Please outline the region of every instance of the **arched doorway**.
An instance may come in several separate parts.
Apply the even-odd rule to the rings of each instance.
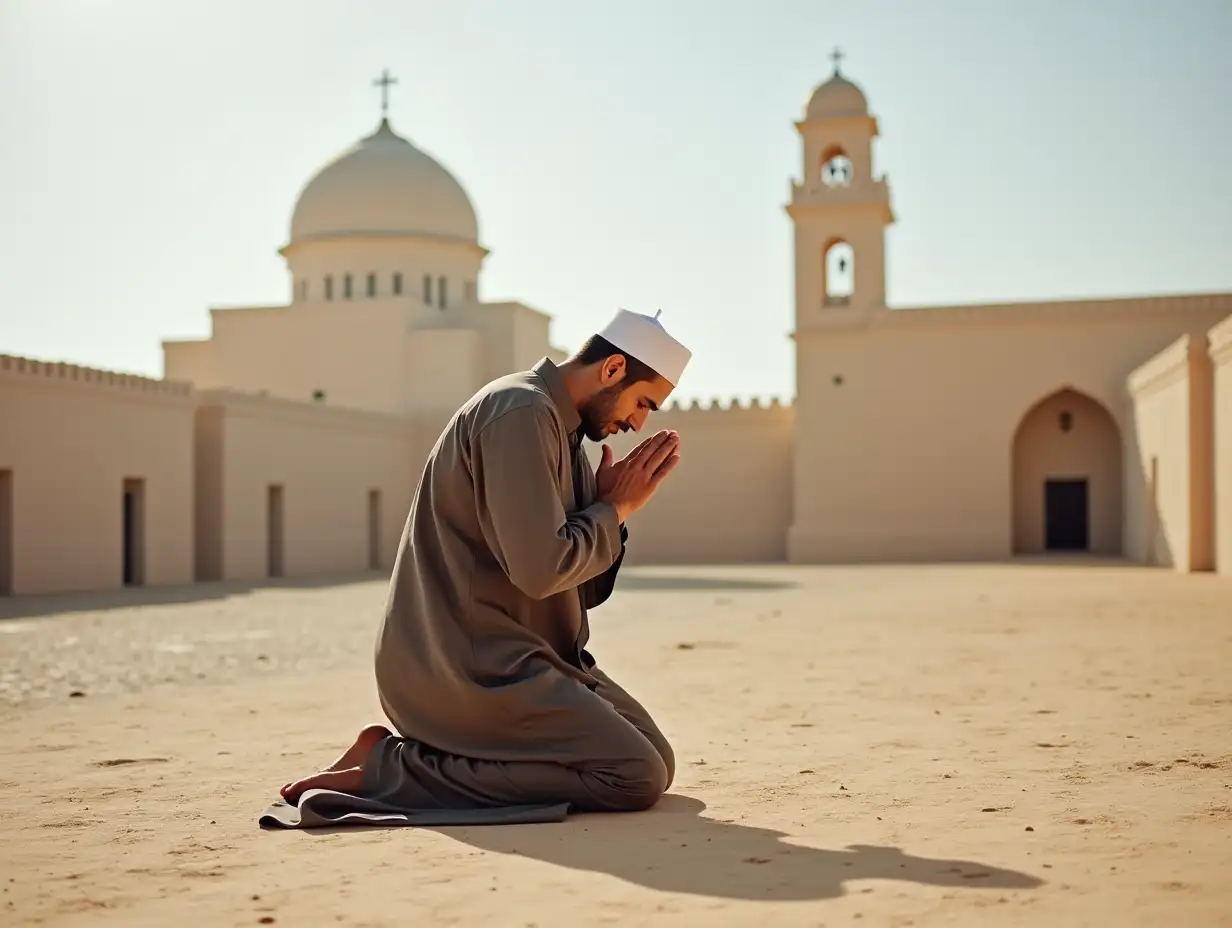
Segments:
[[[1051,552],[1086,552],[1102,555],[1119,555],[1122,550],[1122,446],[1119,428],[1111,413],[1097,400],[1067,387],[1052,394],[1034,405],[1022,418],[1015,433],[1012,446],[1013,548],[1015,555]]]

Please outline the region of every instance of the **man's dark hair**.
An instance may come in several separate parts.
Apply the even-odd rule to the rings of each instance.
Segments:
[[[653,380],[659,375],[653,369],[628,353],[617,348],[604,338],[597,334],[590,337],[575,355],[573,359],[584,365],[600,362],[608,357],[618,354],[626,359],[626,376],[621,386],[627,386],[640,382]]]

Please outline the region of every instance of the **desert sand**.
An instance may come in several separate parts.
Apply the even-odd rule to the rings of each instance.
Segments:
[[[668,796],[650,813],[574,817],[562,824],[489,828],[262,831],[256,820],[283,782],[329,762],[362,724],[378,719],[368,663],[385,588],[380,578],[256,588],[223,587],[0,602],[0,820],[0,923],[7,925],[678,925],[1232,925],[1232,580],[1113,565],[1030,563],[986,566],[658,568],[626,571],[615,599],[593,614],[592,650],[609,673],[641,699],[676,746],[679,771]]]

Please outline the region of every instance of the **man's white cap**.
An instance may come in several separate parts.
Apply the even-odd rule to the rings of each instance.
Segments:
[[[656,312],[654,318],[619,308],[615,316],[599,334],[615,347],[644,363],[673,385],[677,385],[691,357],[691,351],[667,333],[658,320],[661,310]]]

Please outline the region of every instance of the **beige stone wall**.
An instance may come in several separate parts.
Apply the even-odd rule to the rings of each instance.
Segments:
[[[1123,387],[1130,372],[1186,332],[1201,333],[1232,311],[1232,295],[1213,296],[974,307],[884,310],[855,325],[844,322],[797,332],[797,421],[794,472],[795,511],[789,551],[796,561],[987,560],[1012,556],[1015,539],[1030,530],[1015,527],[1015,436],[1028,411],[1061,390],[1073,390],[1105,408],[1120,436],[1123,499],[1121,547],[1144,532],[1146,476],[1139,465],[1135,425]],[[1105,473],[1111,465],[1106,456],[1087,456],[1086,470]]]
[[[227,389],[304,402],[313,402],[316,391],[323,391],[325,405],[405,416],[456,407],[489,380],[529,367],[551,352],[548,316],[521,303],[479,304],[462,302],[460,296],[445,310],[419,305],[416,294],[399,298],[313,301],[295,305],[212,310],[212,336],[205,340],[173,340],[163,342],[165,377],[192,383],[198,389]]]
[[[471,393],[490,381],[513,372],[528,369],[545,356],[552,356],[553,349],[550,345],[551,316],[515,300],[470,305],[441,317],[434,325],[473,330],[479,337],[481,344],[480,362],[469,384]]]
[[[1210,418],[1210,371],[1205,335],[1185,335],[1134,371],[1128,379],[1137,439],[1137,466],[1146,476],[1139,506],[1146,517],[1137,524],[1139,532],[1127,537],[1127,551],[1133,559],[1185,571],[1206,570],[1213,566],[1211,425]]]
[[[484,383],[516,371],[530,368],[548,353],[549,345],[550,317],[522,304],[513,301],[480,305],[474,308],[468,321],[476,330],[483,333],[485,346],[485,364],[481,371],[481,381],[475,384],[476,389]]]
[[[219,378],[214,368],[215,354],[212,342],[207,340],[181,339],[163,340],[163,374],[165,378],[202,387],[210,387],[219,384]]]
[[[1219,573],[1232,576],[1232,315],[1209,332],[1209,353],[1213,370],[1212,382],[1213,486],[1212,525],[1215,547],[1215,566]]]
[[[0,355],[0,592],[20,594],[114,589],[123,586],[125,481],[138,481],[133,525],[135,580],[149,586],[188,583],[193,579],[193,402],[188,386],[75,366]]]
[[[403,393],[408,409],[451,413],[470,398],[481,384],[480,373],[483,362],[483,341],[479,332],[462,328],[429,328],[409,332],[405,335],[406,355]]]
[[[192,382],[197,389],[228,389],[311,403],[316,390],[324,391],[326,405],[399,414],[408,411],[404,380],[407,350],[406,337],[411,314],[410,301],[389,299],[307,304],[288,307],[264,307],[212,310],[212,335],[208,341],[164,343],[164,377]]]
[[[379,491],[377,567],[385,571],[391,567],[418,473],[409,460],[412,436],[407,422],[389,417],[246,396],[222,391],[207,391],[200,396],[197,460],[205,469],[198,477],[198,519],[203,529],[198,564],[207,572],[201,579],[258,580],[266,577],[362,571],[370,568],[370,492]]]
[[[521,304],[512,304],[515,319],[511,353],[505,372],[498,371],[496,376],[530,368],[548,354],[551,349],[550,340],[550,317],[543,313]]]
[[[791,470],[794,411],[790,406],[713,406],[709,408],[672,406],[652,415],[642,433],[617,436],[608,440],[619,458],[645,437],[660,429],[677,429],[681,438],[681,463],[649,505],[630,518],[627,563],[746,563],[783,561],[786,556],[786,532],[791,520],[792,500]],[[587,442],[588,452],[596,466],[599,459],[598,446]]]

